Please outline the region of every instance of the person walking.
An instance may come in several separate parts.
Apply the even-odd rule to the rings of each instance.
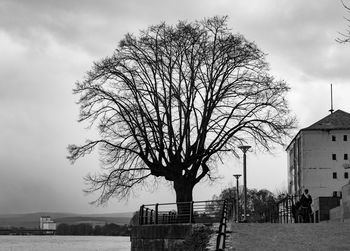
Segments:
[[[303,194],[302,195],[300,199],[301,208],[303,217],[303,221],[306,223],[309,223],[310,221],[310,217],[312,213],[311,205],[312,203],[312,198],[310,194],[309,193],[308,189],[305,189]]]

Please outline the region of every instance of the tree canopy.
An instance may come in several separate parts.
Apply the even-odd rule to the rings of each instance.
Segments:
[[[256,190],[258,189],[247,189],[247,215],[249,215],[249,222],[264,222],[265,218],[265,214],[272,205],[276,204],[279,199],[273,193],[266,189]],[[238,203],[237,202],[236,187],[231,187],[233,188],[228,188],[223,190],[219,196],[214,195],[213,199],[226,200],[230,201],[234,200],[234,203]],[[243,212],[244,208],[244,198],[243,189],[240,189],[239,194],[239,212]],[[236,204],[235,205],[234,209],[236,208]]]
[[[214,17],[199,21],[191,22],[179,21],[176,26],[163,23],[149,27],[138,35],[126,34],[119,44],[113,55],[95,63],[84,79],[76,83],[74,93],[80,96],[80,122],[87,121],[99,128],[99,138],[87,141],[84,145],[70,145],[68,160],[74,161],[98,148],[103,169],[101,173],[85,177],[90,185],[88,192],[100,191],[100,196],[96,202],[103,203],[113,196],[124,198],[138,185],[146,185],[156,177],[162,177],[173,183],[178,201],[192,201],[192,188],[205,177],[209,177],[217,161],[225,153],[237,150],[237,146],[248,142],[269,151],[275,143],[282,144],[296,121],[290,113],[285,97],[289,89],[284,81],[275,80],[269,73],[269,68],[264,54],[254,43],[247,40],[240,34],[233,34],[227,25],[227,17]]]

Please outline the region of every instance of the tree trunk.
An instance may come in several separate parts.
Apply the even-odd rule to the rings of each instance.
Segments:
[[[193,199],[192,195],[193,189],[194,186],[192,182],[184,178],[181,178],[174,181],[174,188],[176,193],[177,213],[177,222],[182,223],[187,223],[194,222],[193,219],[193,212],[192,203]]]

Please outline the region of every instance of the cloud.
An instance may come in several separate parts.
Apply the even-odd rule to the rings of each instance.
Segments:
[[[38,210],[43,207],[62,208],[60,204],[68,205],[73,210],[96,210],[86,204],[95,197],[84,197],[82,177],[89,172],[97,171],[99,167],[96,155],[79,161],[73,168],[65,158],[67,145],[71,143],[82,143],[87,138],[95,136],[95,131],[83,130],[86,125],[77,123],[78,113],[77,98],[72,95],[73,82],[81,79],[93,62],[111,54],[126,32],[138,34],[139,30],[162,21],[173,24],[180,20],[191,21],[217,15],[229,15],[229,27],[257,44],[267,55],[267,61],[271,63],[272,73],[278,78],[285,79],[292,88],[290,98],[292,110],[298,117],[302,128],[326,115],[329,105],[329,84],[333,83],[338,108],[350,111],[350,104],[345,93],[349,92],[350,71],[348,70],[350,50],[349,44],[337,44],[334,40],[346,25],[343,16],[345,12],[339,1],[327,0],[314,1],[260,0],[173,1],[167,0],[131,1],[94,0],[62,1],[50,0],[1,0],[0,5],[0,141],[5,143],[0,144],[0,212],[10,212],[14,210]],[[251,163],[258,166],[250,168],[251,185],[273,189],[285,172],[280,170],[285,164],[283,150],[275,159],[263,156],[261,162],[252,159]],[[113,202],[108,211],[132,209],[143,203],[156,202],[159,197],[167,201],[168,189],[160,189],[157,198],[140,190],[141,196],[130,200],[128,204]],[[195,198],[206,199],[213,193],[219,193],[223,185],[231,182],[232,172],[240,170],[237,162],[234,167],[225,167],[221,169],[225,176],[221,184],[209,188],[205,186],[196,189]],[[263,163],[270,167],[264,172],[260,170]],[[269,172],[280,174],[272,177]],[[265,179],[259,179],[266,173]]]
[[[96,1],[89,0],[85,1],[70,1],[66,0],[58,1],[47,1],[37,0],[31,1],[11,0],[5,0],[2,4],[0,11],[0,19],[1,29],[15,38],[28,46],[38,48],[42,48],[47,46],[46,36],[49,36],[58,42],[76,48],[82,48],[92,54],[97,55],[103,53],[110,53],[116,46],[118,42],[127,32],[136,33],[141,29],[144,29],[153,24],[166,20],[171,22],[175,22],[186,13],[189,17],[192,12],[196,4],[186,3],[189,8],[183,8],[184,2],[179,4],[171,1],[110,1],[108,0]],[[178,17],[178,13],[184,13]],[[156,16],[151,14],[156,12]],[[174,10],[177,14],[173,14]]]
[[[254,6],[248,9],[248,3],[240,6],[243,11],[239,13],[239,16],[232,15],[234,19],[234,23],[238,23],[244,19],[253,19],[251,20],[244,20],[243,25],[239,25],[238,29],[244,34],[249,38],[257,42],[258,46],[267,53],[273,67],[277,67],[280,74],[288,76],[288,72],[296,70],[310,78],[317,78],[332,80],[336,79],[343,80],[350,77],[350,72],[346,69],[350,62],[350,57],[346,56],[350,53],[350,48],[337,44],[335,40],[344,22],[342,18],[343,8],[340,2],[324,0],[322,1],[288,1],[264,1],[264,5],[259,4],[258,1],[249,1],[249,5]]]

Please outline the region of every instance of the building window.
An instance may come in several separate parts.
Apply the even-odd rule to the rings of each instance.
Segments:
[[[336,154],[332,154],[332,160],[336,160]]]
[[[337,173],[335,172],[333,172],[333,179],[337,179]]]
[[[347,135],[343,135],[343,140],[346,141],[347,141]]]
[[[345,172],[344,174],[344,178],[347,179],[349,178],[348,172]]]
[[[344,160],[348,160],[348,154],[344,154]]]
[[[336,136],[333,135],[332,137],[332,141],[336,141]]]

